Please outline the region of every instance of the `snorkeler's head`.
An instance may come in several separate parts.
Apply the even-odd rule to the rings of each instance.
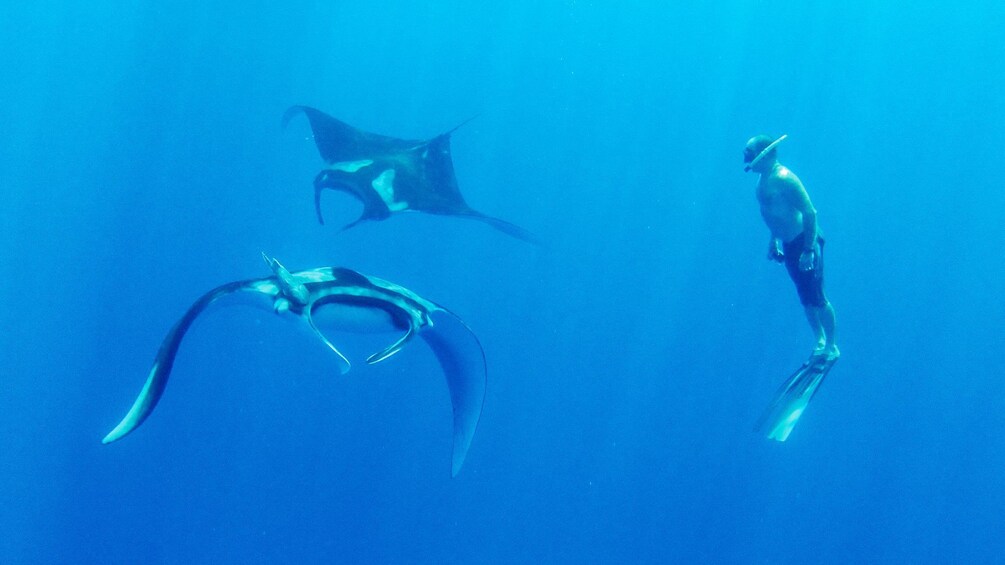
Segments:
[[[749,172],[762,160],[766,158],[775,159],[777,155],[776,146],[788,136],[784,135],[774,140],[768,136],[764,135],[759,135],[749,139],[744,150],[744,160],[745,166],[744,171]]]

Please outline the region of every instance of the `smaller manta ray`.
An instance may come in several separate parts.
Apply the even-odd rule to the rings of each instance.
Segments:
[[[324,224],[321,208],[321,192],[330,189],[347,192],[363,203],[361,217],[341,228],[348,229],[366,220],[383,220],[398,212],[413,211],[475,219],[486,223],[507,234],[532,243],[539,243],[530,232],[509,222],[480,213],[468,206],[459,190],[450,153],[450,134],[460,126],[426,141],[398,139],[359,130],[316,109],[304,106],[292,106],[283,115],[283,127],[298,113],[306,114],[312,129],[316,145],[325,164],[314,180],[316,214],[320,223]]]
[[[809,359],[792,375],[786,380],[776,393],[775,398],[765,411],[755,427],[755,431],[766,434],[768,438],[782,442],[787,439],[822,383],[836,362],[836,358],[818,358]]]
[[[374,331],[374,321],[405,333],[399,340],[366,359],[371,364],[382,362],[398,352],[416,335],[421,336],[432,350],[445,374],[453,409],[453,444],[452,477],[460,471],[477,426],[485,396],[486,368],[484,353],[477,338],[461,320],[449,311],[395,284],[344,268],[326,267],[292,273],[277,261],[262,254],[275,276],[225,284],[206,293],[195,302],[165,337],[141,392],[126,416],[102,441],[107,444],[122,438],[140,426],[151,413],[163,394],[182,339],[197,317],[210,306],[226,298],[240,298],[281,315],[296,318],[335,354],[343,374],[350,369],[349,361],[318,328],[329,323],[340,329]]]

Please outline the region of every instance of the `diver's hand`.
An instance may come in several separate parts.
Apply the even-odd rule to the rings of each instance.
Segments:
[[[801,271],[809,271],[816,268],[818,254],[816,245],[811,249],[803,251],[799,260],[799,267]]]
[[[781,263],[785,262],[784,261],[784,253],[780,243],[778,239],[772,239],[769,243],[769,248],[767,256],[769,260]]]

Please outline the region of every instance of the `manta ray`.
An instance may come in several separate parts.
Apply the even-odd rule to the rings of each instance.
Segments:
[[[321,208],[321,195],[325,188],[345,192],[360,200],[364,207],[360,217],[342,228],[346,230],[366,220],[383,220],[398,212],[413,211],[468,218],[484,222],[507,234],[537,244],[537,239],[528,231],[511,223],[474,210],[465,201],[459,190],[450,152],[450,136],[460,125],[427,141],[400,139],[367,132],[356,128],[311,107],[293,106],[285,112],[282,121],[284,128],[294,116],[303,113],[309,121],[317,148],[325,164],[314,180],[314,202],[318,220],[324,224]]]
[[[120,439],[140,426],[150,415],[163,394],[182,340],[194,321],[212,305],[238,298],[300,322],[333,353],[343,374],[350,370],[350,362],[319,328],[323,324],[332,323],[351,332],[366,320],[365,331],[373,331],[375,321],[404,333],[397,341],[366,359],[369,364],[379,363],[399,352],[417,335],[423,338],[435,355],[446,377],[453,410],[453,443],[452,476],[456,476],[464,461],[480,418],[486,385],[486,363],[483,350],[476,336],[458,317],[442,307],[396,284],[341,267],[325,267],[291,273],[279,261],[262,254],[274,276],[228,283],[209,291],[196,300],[165,337],[140,394],[125,417],[102,441],[107,444]]]

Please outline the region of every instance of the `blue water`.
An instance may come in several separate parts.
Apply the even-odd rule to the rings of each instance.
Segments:
[[[558,2],[437,2],[138,3],[6,3],[0,10],[0,243],[4,306],[0,311],[0,563],[993,563],[1003,559],[1005,390],[999,358],[1005,282],[1001,267],[1005,130],[1005,5],[1000,2]],[[489,390],[482,419],[462,473],[450,479],[450,399],[434,358],[419,342],[385,363],[339,376],[325,348],[270,314],[232,308],[204,320],[186,339],[161,406],[138,432],[111,446],[99,442],[131,405],[165,333],[198,295],[223,282],[264,275],[263,250],[295,269],[337,264],[395,281],[455,311],[478,333],[489,360]],[[536,248],[474,222],[413,213],[338,233],[360,211],[357,202],[331,192],[325,196],[326,227],[315,221],[310,184],[320,165],[305,119],[280,129],[282,111],[292,104],[309,104],[369,131],[425,139],[478,115],[452,137],[459,183],[471,206],[526,227],[548,243]],[[837,311],[843,357],[786,444],[770,442],[750,429],[776,388],[814,345],[785,270],[763,259],[767,238],[741,158],[744,141],[757,133],[790,135],[779,156],[804,180],[827,236],[828,291]]]

